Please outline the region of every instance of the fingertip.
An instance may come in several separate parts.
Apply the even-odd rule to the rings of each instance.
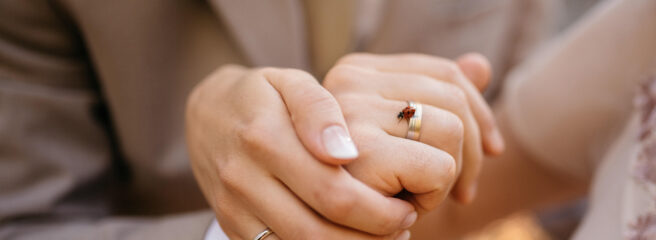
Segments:
[[[474,183],[468,187],[465,200],[466,204],[469,204],[473,202],[476,197],[478,188],[477,183]]]
[[[478,67],[481,74],[480,76],[484,78],[489,78],[491,75],[492,70],[491,69],[491,65],[488,59],[483,55],[479,53],[475,52],[470,52],[472,53],[467,53],[458,58],[457,62],[463,62],[471,64],[472,66],[476,66]]]
[[[412,226],[416,221],[418,217],[418,213],[415,211],[412,212],[406,216],[402,223],[401,227],[402,229],[406,229]]]
[[[459,184],[454,190],[452,194],[452,195],[456,201],[462,204],[468,204],[472,203],[476,196],[477,192],[477,186],[476,182],[471,184]]]
[[[486,139],[485,147],[484,148],[487,154],[494,155],[492,156],[497,156],[501,154],[505,151],[505,142],[502,135],[499,131],[498,129],[494,129],[488,136]]]
[[[486,57],[478,53],[468,53],[463,55],[457,59],[457,63],[467,78],[481,91],[485,90],[489,84],[491,75],[491,66],[489,62]]]
[[[467,204],[465,200],[464,194],[460,193],[462,192],[454,188],[454,190],[451,194],[452,199],[456,201],[458,203],[463,204]]]

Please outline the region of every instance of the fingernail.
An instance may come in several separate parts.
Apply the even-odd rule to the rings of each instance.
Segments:
[[[406,230],[404,231],[396,237],[396,240],[408,240],[410,239],[410,235],[411,235],[409,230]]]
[[[417,219],[417,212],[413,212],[407,216],[404,220],[402,224],[402,228],[404,229],[408,228],[414,224]]]
[[[333,157],[339,159],[350,159],[358,157],[358,152],[351,138],[343,127],[337,125],[333,125],[324,129],[322,133],[322,138],[324,146],[328,153]]]

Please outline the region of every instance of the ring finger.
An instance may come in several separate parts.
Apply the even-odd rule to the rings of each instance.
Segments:
[[[407,106],[407,102],[392,100],[369,96],[346,96],[337,100],[343,104],[343,111],[350,125],[375,125],[390,135],[401,138],[406,138],[409,128],[409,121],[405,119],[397,119],[396,114]],[[462,154],[464,130],[463,122],[458,116],[448,111],[428,105],[423,105],[423,111],[421,119],[421,126],[418,141],[442,150],[450,154],[455,159],[460,159]],[[367,112],[367,114],[362,114],[362,112]]]
[[[481,145],[480,132],[478,125],[470,109],[464,91],[452,84],[436,80],[424,75],[415,74],[380,72],[375,70],[349,65],[343,65],[333,68],[326,78],[325,86],[339,98],[340,92],[347,94],[354,91],[400,101],[411,100],[452,112],[462,119],[464,126],[464,141],[462,158],[456,158],[457,172],[460,177],[455,190],[456,197],[461,201],[468,202],[473,198],[472,190],[475,181],[480,171],[483,154],[483,150]],[[363,79],[374,79],[377,81],[367,81]],[[467,170],[461,174],[462,168]]]

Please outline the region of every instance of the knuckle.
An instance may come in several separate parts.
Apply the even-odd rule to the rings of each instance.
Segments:
[[[421,188],[425,190],[425,191],[434,190],[434,186],[437,182],[440,170],[440,164],[436,160],[434,154],[428,154],[429,150],[425,150],[422,152],[414,155],[409,162],[407,166],[409,171],[417,173],[411,177],[421,179],[426,179],[426,181],[421,184]]]
[[[261,75],[263,75],[267,73],[270,73],[279,71],[280,69],[273,67],[260,67],[262,68],[258,68],[253,71],[252,70],[252,74]]]
[[[331,95],[327,92],[311,92],[307,91],[309,92],[302,93],[301,97],[304,99],[304,104],[299,106],[300,111],[294,111],[290,113],[292,115],[292,119],[299,119],[310,120],[315,119],[319,116],[330,116],[336,113],[341,113],[341,109],[336,99]]]
[[[348,217],[353,210],[355,203],[354,198],[350,196],[344,195],[339,196],[333,196],[330,201],[332,204],[328,209],[326,216],[334,221],[340,222],[344,222]]]
[[[421,53],[404,53],[396,55],[400,60],[409,62],[414,64],[418,64],[422,66],[430,65],[434,63],[436,59],[439,59],[437,57]]]
[[[343,184],[339,181],[333,181],[327,184],[326,188],[322,189],[322,191],[318,193],[319,195],[320,203],[323,207],[324,211],[323,215],[332,220],[338,222],[343,222],[350,216],[356,205],[357,200],[354,194],[351,193],[350,189],[347,185]]]
[[[398,54],[399,59],[405,61],[421,66],[430,67],[433,69],[445,69],[450,68],[455,66],[457,70],[457,65],[454,61],[447,59],[435,56],[422,53],[404,53],[402,54]]]
[[[232,216],[235,212],[237,210],[235,204],[232,204],[232,202],[229,197],[226,197],[227,193],[227,192],[223,194],[216,194],[213,197],[214,202],[213,209],[220,213],[222,215],[227,217],[228,216]]]
[[[272,141],[275,140],[275,134],[271,131],[274,131],[272,126],[274,125],[271,119],[276,119],[272,117],[261,116],[241,125],[235,127],[235,133],[242,147],[245,147],[246,149],[266,152],[270,152],[271,144]]]
[[[431,159],[430,163],[424,165],[424,168],[429,172],[428,174],[432,184],[428,190],[436,191],[441,192],[445,192],[452,184],[456,178],[456,170],[455,161],[454,157],[449,154],[443,151],[438,158],[442,161],[437,162],[433,159]]]
[[[446,187],[451,185],[456,180],[457,176],[456,165],[456,161],[454,157],[448,154],[445,154],[443,167],[441,165],[443,174],[442,181],[445,185],[441,188],[445,189]]]
[[[427,86],[431,86],[434,84],[436,84],[436,79],[433,78],[425,75],[415,74],[405,74],[405,78],[409,80],[410,81],[415,82],[415,83]]]
[[[259,77],[255,79],[279,79],[280,82],[284,84],[288,84],[291,86],[297,86],[304,87],[308,85],[305,83],[317,84],[317,82],[313,76],[309,73],[300,69],[288,68],[263,67],[255,70],[251,73]]]
[[[447,120],[446,121],[448,132],[447,131],[447,136],[451,139],[455,139],[459,141],[463,141],[465,133],[465,129],[464,124],[461,118],[454,114],[450,112],[447,112],[446,116]]]
[[[466,107],[468,103],[466,94],[464,90],[459,87],[454,86],[452,92],[454,100],[459,106],[460,107]]]
[[[339,94],[334,97],[340,106],[345,119],[348,121],[350,119],[352,120],[355,116],[361,115],[362,106],[361,105],[363,101],[362,97],[358,94],[352,93],[342,93],[344,94]]]
[[[370,54],[364,53],[349,53],[339,59],[337,62],[338,65],[343,64],[355,64],[361,62],[362,60],[363,59],[369,56],[370,56]]]
[[[444,69],[449,73],[454,75],[459,73],[460,72],[460,68],[457,63],[456,63],[452,61],[445,61],[444,63],[443,61],[444,67]]]
[[[226,65],[228,66],[223,66],[208,75],[197,84],[193,88],[189,94],[186,100],[186,105],[187,109],[192,111],[187,113],[194,113],[193,111],[198,110],[197,108],[202,105],[203,102],[214,99],[216,95],[216,91],[220,91],[224,88],[222,87],[229,82],[222,79],[232,79],[224,76],[235,75],[244,71],[245,71],[243,67],[232,65]]]
[[[284,75],[288,77],[294,78],[299,81],[314,81],[314,77],[309,73],[305,71],[297,69],[290,68],[286,68],[281,70]]]
[[[280,73],[280,69],[272,67],[262,67],[253,70],[249,72],[246,79],[249,80],[256,80],[265,81],[265,76],[278,74]]]
[[[335,94],[335,99],[342,105],[348,105],[362,101],[362,98],[359,93],[344,93],[336,95]]]
[[[238,167],[234,166],[236,161],[224,161],[220,166],[217,166],[217,176],[222,185],[228,189],[232,189],[233,190],[238,189],[242,180],[238,173]]]
[[[445,76],[447,76],[451,79],[455,79],[455,77],[459,74],[460,70],[459,66],[454,62],[450,61],[446,61],[444,62],[440,63],[444,65],[443,69]]]
[[[446,88],[447,96],[446,96],[449,102],[450,110],[457,114],[459,116],[464,117],[467,112],[468,112],[469,108],[468,99],[467,101],[467,96],[464,90],[457,86],[449,84],[443,86],[447,87]]]
[[[268,77],[280,75],[280,69],[272,67],[261,67],[263,68],[258,68],[251,71],[244,78],[240,80],[239,84],[246,86],[253,85],[258,85],[267,82]]]
[[[322,109],[326,107],[329,108],[335,108],[337,103],[335,99],[331,94],[326,91],[307,91],[301,94],[301,99],[305,100],[305,106],[310,109],[317,109],[316,107],[320,107],[318,109]]]
[[[324,82],[324,86],[328,89],[339,87],[348,86],[354,83],[354,78],[353,76],[356,70],[356,67],[350,65],[340,64],[332,68],[326,75]]]

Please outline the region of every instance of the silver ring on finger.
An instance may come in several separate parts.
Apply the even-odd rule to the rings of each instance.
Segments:
[[[419,140],[422,120],[422,104],[411,101],[408,101],[408,106],[399,114],[403,113],[404,118],[408,119],[408,129],[406,137],[408,139],[417,141]]]
[[[252,239],[255,240],[262,240],[266,238],[266,237],[271,235],[272,234],[274,233],[268,228],[267,228],[261,232],[254,238]]]

